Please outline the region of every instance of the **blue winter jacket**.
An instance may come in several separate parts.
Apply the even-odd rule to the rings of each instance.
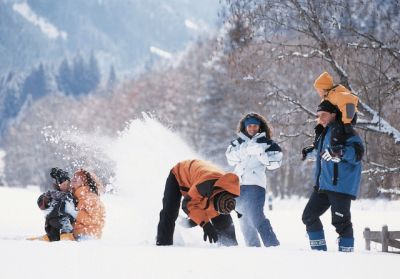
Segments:
[[[354,199],[358,195],[360,186],[362,165],[361,162],[356,159],[356,153],[355,144],[363,146],[361,138],[357,135],[355,135],[347,139],[342,159],[338,164],[331,161],[327,161],[321,158],[321,156],[325,150],[330,148],[331,129],[328,125],[323,133],[326,136],[321,136],[317,143],[315,178],[317,188],[321,191],[328,191],[346,194],[352,196]]]

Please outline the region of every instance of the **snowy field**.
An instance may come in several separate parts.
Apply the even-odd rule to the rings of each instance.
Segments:
[[[400,230],[400,201],[390,202],[379,200],[361,200],[353,203],[352,212],[356,242],[355,253],[346,254],[337,252],[336,233],[330,223],[330,212],[326,213],[323,219],[329,252],[310,251],[301,216],[307,199],[274,200],[274,211],[265,210],[281,243],[280,247],[268,248],[246,248],[235,218],[239,247],[219,247],[203,242],[201,228],[185,229],[177,225],[174,247],[156,247],[154,243],[164,183],[170,169],[176,161],[191,158],[199,158],[179,137],[155,121],[148,119],[133,121],[127,129],[115,140],[101,146],[105,154],[116,163],[116,179],[114,183],[118,191],[113,195],[108,194],[102,197],[107,209],[107,216],[103,239],[99,241],[77,242],[53,242],[27,241],[24,237],[44,234],[44,219],[35,202],[40,192],[35,186],[25,189],[0,188],[0,279],[19,278],[213,278],[381,278],[387,277],[398,278],[400,271],[397,265],[400,261],[400,254],[380,252],[380,245],[371,243],[372,251],[366,251],[362,233],[366,226],[379,231],[384,224],[389,225],[389,230]]]

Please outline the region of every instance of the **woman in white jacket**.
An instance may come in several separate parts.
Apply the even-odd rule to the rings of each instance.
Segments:
[[[235,173],[240,177],[240,196],[237,200],[237,210],[244,214],[240,220],[241,229],[247,246],[261,247],[259,236],[260,236],[265,247],[276,246],[280,244],[273,230],[269,220],[264,216],[264,209],[266,193],[266,169],[271,170],[277,169],[281,166],[282,158],[281,148],[271,138],[271,132],[264,117],[256,113],[249,113],[239,121],[238,130],[238,138],[232,141],[228,147],[226,152],[226,156],[229,164],[235,167]]]

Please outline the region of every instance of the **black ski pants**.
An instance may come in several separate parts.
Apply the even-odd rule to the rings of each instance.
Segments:
[[[171,171],[166,181],[166,183],[162,202],[164,206],[160,212],[160,218],[157,230],[157,234],[156,245],[173,245],[173,236],[175,227],[175,223],[178,216],[182,195],[180,191],[179,186],[174,174]],[[219,243],[226,246],[238,245],[236,238],[233,221],[230,215],[220,215],[210,220],[218,234]]]
[[[323,226],[319,217],[324,214],[330,207],[332,216],[332,225],[335,226],[336,230],[340,237],[344,237],[353,238],[353,229],[351,221],[351,215],[350,210],[352,198],[348,195],[331,192],[326,192],[320,193],[314,190],[303,212],[302,220],[306,227],[307,232],[323,231]]]

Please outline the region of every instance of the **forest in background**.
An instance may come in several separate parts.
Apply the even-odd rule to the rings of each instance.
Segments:
[[[366,151],[363,161],[364,166],[361,196],[371,198],[382,195],[398,199],[400,188],[400,126],[399,122],[400,60],[400,7],[398,1],[323,1],[309,0],[261,1],[257,0],[233,1],[226,0],[224,10],[220,13],[224,23],[215,37],[203,37],[182,53],[174,56],[174,63],[163,62],[132,79],[109,88],[105,79],[96,88],[78,96],[69,94],[58,86],[53,86],[52,92],[25,105],[7,128],[2,139],[5,163],[2,183],[11,186],[36,184],[45,187],[50,167],[57,166],[69,169],[89,165],[107,181],[112,181],[113,166],[101,152],[92,148],[89,144],[79,144],[67,139],[76,134],[83,140],[115,138],[129,120],[140,117],[143,112],[148,112],[178,133],[198,152],[204,157],[226,167],[225,150],[231,140],[235,138],[236,125],[243,114],[253,111],[263,114],[273,127],[273,138],[283,147],[284,161],[280,169],[268,174],[268,186],[275,196],[284,197],[307,194],[312,186],[312,164],[301,161],[301,149],[312,142],[316,108],[320,100],[313,87],[314,80],[324,71],[330,72],[336,81],[350,88],[360,99],[357,129],[365,143]],[[12,83],[22,88],[26,81]]]

